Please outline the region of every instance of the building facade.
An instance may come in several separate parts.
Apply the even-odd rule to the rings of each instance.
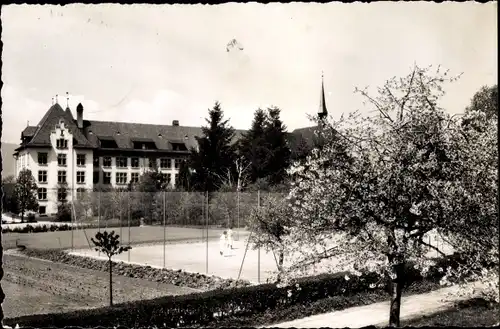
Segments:
[[[84,107],[78,103],[75,120],[68,106],[65,110],[56,102],[48,110],[37,126],[27,126],[21,134],[21,143],[14,153],[16,164],[16,178],[23,169],[30,169],[38,185],[39,215],[56,214],[59,201],[73,202],[79,193],[92,190],[96,188],[126,188],[129,183],[137,182],[141,174],[155,166],[165,176],[171,187],[175,187],[181,162],[189,156],[189,151],[192,147],[198,148],[196,137],[202,137],[202,127],[181,126],[176,119],[169,125],[161,125],[84,120]],[[302,143],[311,144],[316,127],[295,129],[289,136],[289,142],[292,150]],[[323,84],[322,82],[319,115],[323,119],[327,114]],[[244,131],[236,130],[233,142],[237,141]]]

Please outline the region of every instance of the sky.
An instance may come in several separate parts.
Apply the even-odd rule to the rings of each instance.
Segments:
[[[219,5],[91,5],[75,4],[63,6],[41,5],[2,5],[2,90],[3,142],[19,143],[22,130],[29,124],[36,125],[51,105],[56,93],[62,108],[67,107],[66,91],[74,115],[78,102],[84,105],[84,119],[93,120],[169,124],[178,119],[181,125],[198,126],[205,124],[209,108],[218,100],[230,124],[237,129],[249,129],[255,109],[277,106],[281,109],[281,117],[289,130],[313,125],[306,115],[318,112],[320,98],[321,76],[323,71],[327,106],[333,118],[355,110],[370,112],[359,95],[353,93],[355,87],[374,89],[392,76],[403,76],[409,73],[414,63],[420,66],[439,65],[450,70],[450,74],[463,74],[460,80],[446,87],[447,93],[440,104],[451,113],[461,113],[480,86],[497,84],[497,2],[482,4],[473,2],[459,3],[408,2],[338,3],[324,4],[303,3],[281,4],[234,3]],[[225,47],[233,38],[240,44],[228,52]]]

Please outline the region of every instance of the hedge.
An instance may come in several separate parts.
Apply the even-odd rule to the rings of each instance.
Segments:
[[[74,228],[75,230],[84,228],[86,229],[99,227],[97,224],[83,224],[75,227],[71,225],[67,224],[58,225],[54,224],[32,225],[27,224],[21,227],[17,227],[11,228],[10,227],[2,228],[2,233],[39,233],[43,232],[64,231],[68,231]],[[107,227],[109,228],[116,227],[120,227],[120,223],[112,223],[107,225],[101,225],[100,227],[103,228]],[[139,220],[134,220],[129,222],[131,227],[132,227],[141,225]]]
[[[270,309],[291,307],[297,305],[306,304],[334,296],[340,296],[347,297],[367,291],[383,291],[384,287],[371,289],[370,285],[379,281],[380,277],[376,274],[370,273],[357,277],[344,272],[299,279],[290,286],[279,288],[274,284],[268,284],[239,288],[234,288],[177,296],[168,296],[147,300],[119,304],[114,306],[95,309],[74,311],[68,313],[33,315],[8,319],[3,322],[12,325],[45,327],[50,326],[63,327],[85,323],[86,327],[104,326],[149,327],[187,327],[214,326],[230,317],[247,316],[261,314]],[[454,266],[455,257],[449,257],[439,261],[430,272],[429,280],[438,282],[442,275],[438,267]],[[408,266],[409,273],[407,284],[424,279],[417,271]],[[350,279],[346,280],[345,275],[349,275]]]

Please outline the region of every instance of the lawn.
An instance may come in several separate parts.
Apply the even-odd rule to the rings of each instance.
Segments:
[[[30,249],[71,249],[72,245],[75,249],[90,248],[91,246],[90,238],[95,236],[99,229],[93,228],[91,229],[80,229],[72,231],[63,231],[32,233],[8,233],[2,234],[3,248],[8,249],[16,247],[16,241]],[[130,241],[131,245],[158,242],[162,242],[164,238],[164,230],[162,226],[145,226],[143,227],[123,227],[107,228],[108,231],[113,230],[122,237],[122,242],[126,244]],[[167,241],[198,240],[205,239],[207,235],[207,230],[203,228],[167,227],[165,231]],[[208,235],[209,239],[214,239],[219,237],[224,229],[208,229]],[[99,228],[102,232],[105,228]]]
[[[417,319],[402,322],[401,326],[407,326],[420,327],[424,326],[463,327],[488,327],[494,325],[500,321],[500,304],[490,304],[481,299],[474,299],[458,303],[455,308]]]

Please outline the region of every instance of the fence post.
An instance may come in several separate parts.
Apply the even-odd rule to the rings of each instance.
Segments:
[[[100,234],[100,227],[101,209],[101,188],[99,188],[98,195],[98,231]],[[100,257],[100,251],[98,251],[98,257]]]
[[[237,195],[237,224],[238,228],[237,229],[237,240],[239,241],[240,236],[239,231],[240,233],[240,189],[238,186]]]
[[[127,218],[128,226],[128,246],[131,246],[131,232],[130,221],[131,217],[130,206],[130,192],[129,190],[127,194],[128,196],[128,214]],[[130,248],[128,251],[128,262],[130,262]]]
[[[258,252],[258,283],[260,283],[260,245],[259,243]],[[258,206],[257,204],[258,208],[257,211],[260,211],[260,188],[258,191]]]
[[[120,188],[119,195],[119,204],[120,210],[119,208],[120,224],[120,246],[122,243],[122,227],[123,223],[122,208],[123,199],[122,198],[123,192]]]
[[[163,233],[163,268],[167,267],[166,266],[166,198],[165,191],[163,191]]]
[[[209,253],[208,246],[208,234],[209,216],[209,195],[207,190],[206,193],[206,272],[208,276],[208,257]]]

